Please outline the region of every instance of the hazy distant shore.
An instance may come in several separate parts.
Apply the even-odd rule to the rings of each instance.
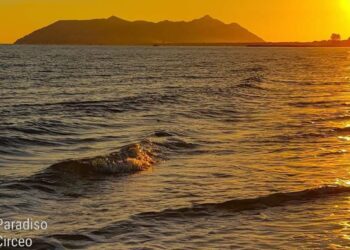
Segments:
[[[91,46],[155,46],[153,47],[162,46],[189,46],[187,47],[196,46],[202,46],[207,47],[213,46],[213,47],[217,46],[248,47],[291,47],[296,48],[301,47],[299,48],[310,47],[319,47],[317,48],[326,47],[350,47],[350,41],[341,41],[336,43],[330,42],[276,42],[254,43],[173,43],[151,44],[15,44],[17,43],[9,44],[0,44],[1,45],[5,45],[28,46],[26,45],[33,46]]]
[[[350,47],[350,40],[342,40],[338,41],[326,40],[328,41],[324,41],[304,42],[271,42],[257,43],[249,44],[246,46],[257,47]]]

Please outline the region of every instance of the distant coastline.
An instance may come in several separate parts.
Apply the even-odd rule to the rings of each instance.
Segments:
[[[241,47],[239,46],[248,47],[297,47],[295,48],[302,47],[350,47],[350,40],[345,40],[341,41],[325,41],[303,42],[272,42],[250,43],[200,43],[184,44],[178,43],[180,44],[155,44],[152,46],[226,46]]]
[[[160,22],[138,21],[129,21],[113,16],[106,19],[78,20],[64,20],[58,21],[48,26],[35,31],[17,40],[14,44],[37,44],[60,45],[154,45],[177,44],[225,44],[260,43],[265,41],[263,39],[236,23],[232,23],[226,24],[219,20],[208,15],[187,22],[183,21],[173,21],[165,20]]]
[[[344,40],[342,41],[325,41],[305,42],[267,42],[263,43],[247,44],[248,47],[350,47],[350,40]]]
[[[328,48],[326,47],[333,48],[345,48],[350,47],[350,42],[344,43],[325,43],[303,42],[264,42],[262,43],[173,43],[151,44],[15,44],[17,43],[11,44],[0,44],[0,46],[26,46],[30,45],[35,46],[135,46],[135,47],[139,46],[162,47],[180,46],[187,47],[211,47],[209,46],[216,47],[264,47],[299,48]]]
[[[35,31],[17,40],[14,45],[74,45],[113,46],[117,45],[122,46],[233,46],[258,47],[350,47],[350,38],[346,40],[342,40],[340,34],[333,33],[328,40],[305,42],[267,42],[258,36],[236,23],[226,24],[219,20],[208,15],[187,22],[183,21],[171,21],[165,20],[157,23],[145,21],[129,21],[113,16],[106,19],[78,20],[66,20],[58,21],[48,26]]]

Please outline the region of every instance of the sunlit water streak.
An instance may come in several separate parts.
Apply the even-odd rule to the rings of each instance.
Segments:
[[[223,249],[228,248],[259,249],[334,248],[343,249],[350,244],[349,216],[350,70],[349,50],[341,48],[244,48],[222,47],[110,47],[0,46],[0,177],[0,218],[43,218],[50,223],[46,232],[30,232],[37,244],[45,249],[50,247],[122,249],[144,247],[159,249]],[[143,150],[125,154],[119,149],[127,145],[135,145]],[[99,170],[81,174],[81,166]],[[82,162],[65,160],[90,158]],[[78,172],[69,172],[73,163]],[[18,232],[13,234],[27,236],[28,232]],[[59,162],[59,168],[49,167]]]

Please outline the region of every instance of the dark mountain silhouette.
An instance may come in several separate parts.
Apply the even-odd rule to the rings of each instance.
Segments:
[[[82,20],[80,21],[76,20],[58,21],[48,26],[38,30],[16,41],[16,44],[69,44],[102,45],[118,45],[127,44],[131,45],[144,44],[195,44],[226,43],[256,43],[263,42],[262,39],[235,23],[227,24],[208,16],[188,22],[181,21],[177,22],[167,21],[162,21],[157,23],[142,21],[135,21],[131,22],[113,16],[107,19]]]

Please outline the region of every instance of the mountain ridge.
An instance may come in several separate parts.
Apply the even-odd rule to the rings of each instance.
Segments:
[[[201,43],[205,44],[214,43],[218,44],[223,43],[254,43],[265,42],[261,38],[236,23],[226,24],[219,20],[207,15],[200,18],[189,21],[173,21],[165,20],[158,22],[152,22],[140,20],[130,21],[114,16],[104,19],[78,20],[59,20],[47,26],[37,30],[17,40],[14,44],[50,44],[85,45],[138,45],[161,44],[197,44]]]

